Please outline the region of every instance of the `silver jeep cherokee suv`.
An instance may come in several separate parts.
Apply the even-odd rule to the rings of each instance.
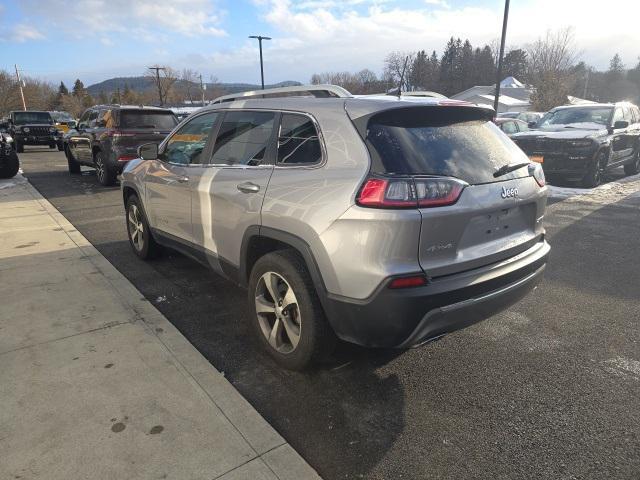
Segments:
[[[543,225],[547,189],[541,167],[533,163],[491,122],[493,111],[451,100],[354,99],[344,90],[328,86],[322,98],[244,98],[228,98],[189,116],[162,143],[140,146],[140,159],[128,163],[121,181],[129,239],[136,254],[145,260],[154,256],[162,244],[179,250],[248,289],[252,325],[261,343],[282,366],[298,370],[329,352],[336,338],[371,347],[412,347],[484,319],[512,305],[535,287],[543,274],[549,250]],[[320,96],[321,87],[308,88],[314,96]]]

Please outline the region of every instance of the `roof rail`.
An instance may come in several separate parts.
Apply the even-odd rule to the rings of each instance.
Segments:
[[[309,85],[282,87],[251,91],[227,95],[219,97],[212,101],[212,104],[216,104],[235,101],[235,100],[285,97],[294,96],[312,96],[316,98],[325,98],[332,97],[345,98],[353,96],[345,89],[335,85],[324,84],[322,85]]]

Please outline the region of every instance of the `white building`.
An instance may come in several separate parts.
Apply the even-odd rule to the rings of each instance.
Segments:
[[[513,77],[507,77],[500,84],[501,89],[498,108],[498,113],[509,111],[520,112],[531,110],[531,105],[530,98],[534,90],[529,88]],[[474,86],[449,98],[466,101],[477,104],[489,105],[493,107],[495,95],[495,85],[488,86]]]

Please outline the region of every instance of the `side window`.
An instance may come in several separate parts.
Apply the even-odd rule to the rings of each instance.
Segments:
[[[302,115],[284,113],[282,117],[278,142],[278,152],[277,163],[283,165],[307,165],[319,163],[322,159],[322,152],[317,130],[313,122],[309,117]]]
[[[96,122],[98,114],[99,113],[95,110],[92,110],[90,114],[88,120],[88,128],[93,128],[96,126]]]
[[[202,154],[205,148],[210,132],[218,117],[219,112],[212,112],[197,116],[189,121],[178,130],[168,141],[162,156],[165,161],[172,163],[185,165],[190,164],[199,164],[203,163]]]
[[[527,131],[529,131],[528,123],[524,121],[519,121],[517,125],[520,132]]]
[[[228,111],[225,115],[216,139],[211,163],[221,165],[243,165],[256,166],[265,162],[267,150],[273,131],[275,116],[275,112],[241,111]]]
[[[91,110],[88,110],[84,112],[79,121],[78,124],[80,126],[86,127],[88,123],[89,116],[91,112]]]
[[[623,106],[623,119],[631,124],[633,123],[633,120],[630,109],[629,108],[625,106],[624,108]]]
[[[624,120],[624,116],[623,112],[621,108],[616,108],[614,114],[613,120],[612,122],[614,125],[617,121],[621,121]]]
[[[515,124],[515,122],[509,121],[502,123],[502,130],[507,134],[512,134],[517,133],[517,128]]]
[[[98,114],[96,123],[96,127],[101,128],[114,128],[114,121],[111,109],[102,109],[97,112]]]

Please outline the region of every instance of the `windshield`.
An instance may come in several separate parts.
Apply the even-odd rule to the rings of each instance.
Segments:
[[[178,122],[175,116],[172,112],[158,111],[128,110],[122,110],[120,113],[120,128],[140,128],[145,129],[145,128],[161,130],[171,130],[176,126]]]
[[[588,124],[595,124],[605,126],[609,125],[613,109],[612,107],[582,107],[578,108],[569,108],[561,109],[547,113],[538,123],[538,127],[542,128],[557,125]]]
[[[509,164],[527,162],[528,158],[524,154],[494,123],[485,119],[469,119],[468,112],[449,112],[440,107],[437,116],[419,109],[398,109],[384,112],[373,117],[368,124],[366,141],[372,156],[374,173],[393,174],[435,175],[456,177],[471,184],[491,183],[496,181],[492,174],[501,167]],[[525,169],[520,169],[500,178],[502,180],[527,176],[529,172]]]
[[[53,122],[51,117],[48,112],[30,112],[14,112],[14,120],[15,124],[19,125],[24,124],[52,124]]]
[[[67,122],[72,121],[74,120],[69,113],[65,112],[50,112],[51,117],[57,122]]]

